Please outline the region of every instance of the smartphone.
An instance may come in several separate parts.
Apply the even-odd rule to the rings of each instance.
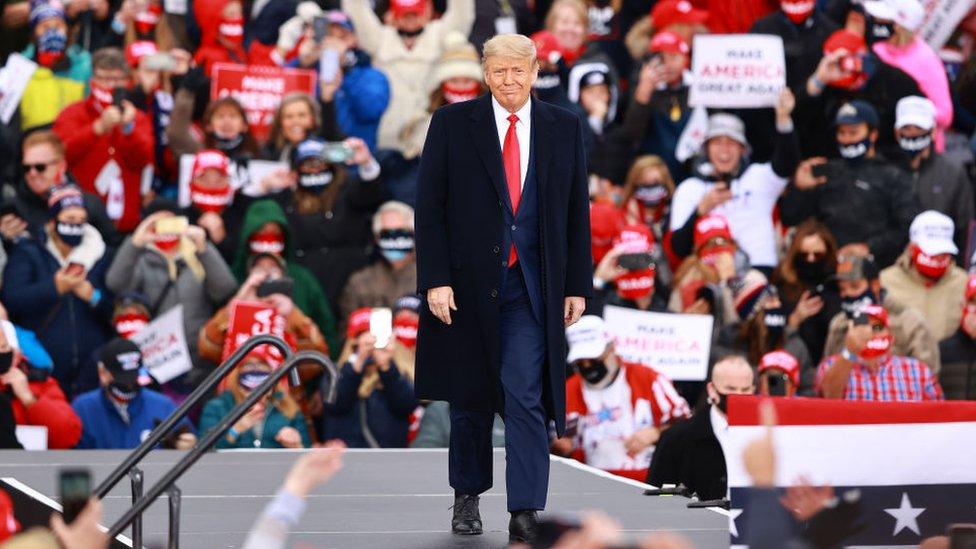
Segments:
[[[819,284],[809,291],[809,298],[819,297],[823,297],[823,295],[825,288],[824,284]]]
[[[618,265],[622,268],[629,271],[635,271],[647,269],[653,264],[653,258],[651,253],[630,253],[620,255],[618,259]]]
[[[183,216],[173,216],[160,219],[155,223],[155,232],[158,234],[184,234],[189,225],[187,217]]]
[[[314,41],[319,44],[326,36],[328,31],[329,21],[327,17],[323,16],[315,16],[312,23]]]
[[[327,83],[332,83],[336,81],[340,68],[339,52],[332,49],[324,49],[321,54],[319,62],[319,79]]]
[[[768,396],[787,396],[787,384],[786,375],[780,373],[775,371],[773,371],[764,375],[765,382]]]
[[[289,297],[293,297],[294,287],[294,282],[292,278],[288,277],[281,277],[276,279],[266,280],[258,285],[255,291],[258,298],[262,298],[274,294],[280,294]]]
[[[321,153],[321,158],[326,162],[332,164],[339,164],[347,162],[348,160],[352,158],[352,149],[343,142],[326,142]]]
[[[65,524],[71,524],[86,505],[91,495],[91,481],[90,472],[86,469],[61,469],[59,473],[59,494],[62,507],[62,516]]]
[[[375,337],[376,341],[374,347],[380,349],[386,348],[390,343],[392,336],[392,310],[388,308],[373,308],[370,318],[370,333]]]
[[[150,70],[167,72],[173,70],[176,65],[175,59],[168,53],[164,52],[161,52],[149,55],[143,58],[142,62],[145,69]]]
[[[949,539],[949,545],[950,549],[971,549],[976,548],[976,524],[970,523],[958,523],[947,526],[947,532]]]
[[[66,272],[69,274],[75,275],[79,274],[83,274],[85,270],[83,265],[79,263],[72,262],[67,265]]]
[[[112,104],[120,109],[123,107],[122,103],[126,98],[126,89],[122,87],[115,87],[112,93],[113,99]]]
[[[818,178],[823,177],[829,177],[829,169],[827,163],[822,164],[818,164],[811,167],[811,172],[813,176]]]

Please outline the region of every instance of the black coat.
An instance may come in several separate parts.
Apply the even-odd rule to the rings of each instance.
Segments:
[[[499,291],[505,255],[503,213],[508,196],[490,94],[477,99],[443,107],[434,113],[421,159],[416,216],[418,291],[424,295],[431,288],[451,285],[458,310],[452,312],[452,325],[442,324],[423,302],[417,344],[416,389],[419,399],[444,400],[471,411],[502,411],[503,403],[499,373],[501,360]],[[542,383],[547,412],[561,434],[565,423],[565,365],[566,351],[563,316],[565,296],[593,296],[586,164],[580,119],[571,112],[533,99],[531,125],[535,167],[540,196],[540,230],[544,324],[546,334],[548,383]]]
[[[9,184],[4,187],[2,192],[3,204],[5,208],[9,207],[13,213],[27,222],[29,232],[35,237],[43,232],[45,223],[50,219],[50,215],[46,197],[37,196],[28,186],[25,180],[21,179],[17,183]],[[107,246],[116,247],[121,244],[122,236],[117,230],[114,224],[107,214],[104,204],[96,194],[82,191],[84,204],[88,217],[88,224],[92,225],[102,236]],[[76,183],[70,177],[67,182]]]
[[[727,491],[727,471],[723,450],[712,428],[709,406],[696,412],[691,419],[679,422],[663,432],[656,446],[649,469],[647,483],[659,487],[663,484],[682,484],[698,495],[701,500],[712,500],[724,498]]]
[[[943,340],[939,344],[941,367],[939,375],[939,381],[947,400],[960,400],[968,398],[976,398],[976,341],[960,329],[951,336]]]

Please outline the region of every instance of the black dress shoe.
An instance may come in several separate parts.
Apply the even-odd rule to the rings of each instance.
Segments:
[[[456,495],[453,509],[452,528],[452,532],[457,535],[480,535],[483,531],[482,523],[479,511],[479,496],[467,495]]]
[[[530,543],[534,541],[537,533],[538,519],[537,514],[535,510],[521,510],[512,512],[509,527],[509,543]]]

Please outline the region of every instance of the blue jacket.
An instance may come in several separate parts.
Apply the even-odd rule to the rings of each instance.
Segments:
[[[128,406],[129,422],[125,422],[114,405],[106,395],[103,389],[98,388],[79,395],[72,403],[73,409],[81,420],[83,427],[82,436],[75,448],[82,449],[132,449],[139,445],[147,434],[153,429],[155,420],[163,421],[176,409],[176,405],[165,395],[148,389],[142,389],[139,394]],[[185,417],[178,426],[193,427]]]
[[[361,138],[366,142],[371,151],[375,151],[379,122],[388,106],[390,98],[389,82],[384,74],[370,65],[369,55],[356,50],[357,63],[344,74],[342,83],[335,97],[336,118],[341,129],[349,136]]]
[[[407,448],[407,435],[409,427],[409,416],[418,405],[411,382],[402,376],[395,366],[391,366],[388,371],[379,373],[383,389],[377,387],[364,402],[359,398],[358,391],[363,375],[355,372],[351,364],[347,362],[340,371],[336,400],[333,405],[325,404],[324,431],[326,439],[340,438],[351,448],[370,448],[361,428],[361,414],[365,408],[367,426],[382,448]]]
[[[107,341],[109,334],[108,326],[113,304],[112,294],[104,286],[104,276],[111,258],[107,250],[87,274],[87,279],[101,294],[101,298],[94,306],[71,293],[58,295],[54,282],[55,273],[60,269],[59,261],[45,248],[45,235],[42,231],[37,237],[22,240],[12,247],[4,272],[3,285],[0,298],[8,310],[14,323],[35,333],[43,347],[47,350],[54,362],[54,375],[68,398],[99,386],[93,353]]]

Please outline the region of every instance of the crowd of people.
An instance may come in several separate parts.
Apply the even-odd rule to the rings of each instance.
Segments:
[[[976,398],[976,277],[972,277],[976,109],[975,12],[935,49],[920,34],[926,15],[920,0],[552,0],[255,1],[31,0],[5,3],[1,44],[10,64],[16,53],[36,65],[8,122],[0,126],[0,262],[0,447],[19,447],[15,425],[46,426],[48,448],[132,448],[238,346],[234,316],[245,304],[269,312],[275,329],[294,349],[326,352],[340,369],[335,402],[323,402],[323,373],[313,364],[299,365],[302,386],[270,394],[232,426],[217,448],[305,448],[335,438],[352,447],[448,446],[447,404],[420,402],[413,394],[414,346],[425,297],[417,294],[413,211],[422,146],[435,109],[485,94],[480,45],[495,33],[518,32],[533,38],[539,67],[533,96],[579,114],[588,158],[594,289],[584,320],[568,329],[567,434],[552,441],[552,452],[656,485],[681,482],[705,499],[722,498],[726,491],[721,452],[727,394],[740,393],[888,401]],[[773,108],[706,110],[689,104],[696,36],[707,33],[754,33],[778,35],[784,43],[786,82]],[[612,330],[601,318],[606,305],[653,313],[710,315],[713,321],[708,380],[680,382],[617,355]],[[304,69],[315,75],[315,93],[287,93],[267,121],[257,120],[238,96],[211,94],[217,63]],[[279,353],[258,347],[163,444],[189,448],[282,363]],[[180,307],[189,365],[175,378],[156,380],[134,338],[155,320]],[[500,445],[503,423],[496,420],[494,442]]]

